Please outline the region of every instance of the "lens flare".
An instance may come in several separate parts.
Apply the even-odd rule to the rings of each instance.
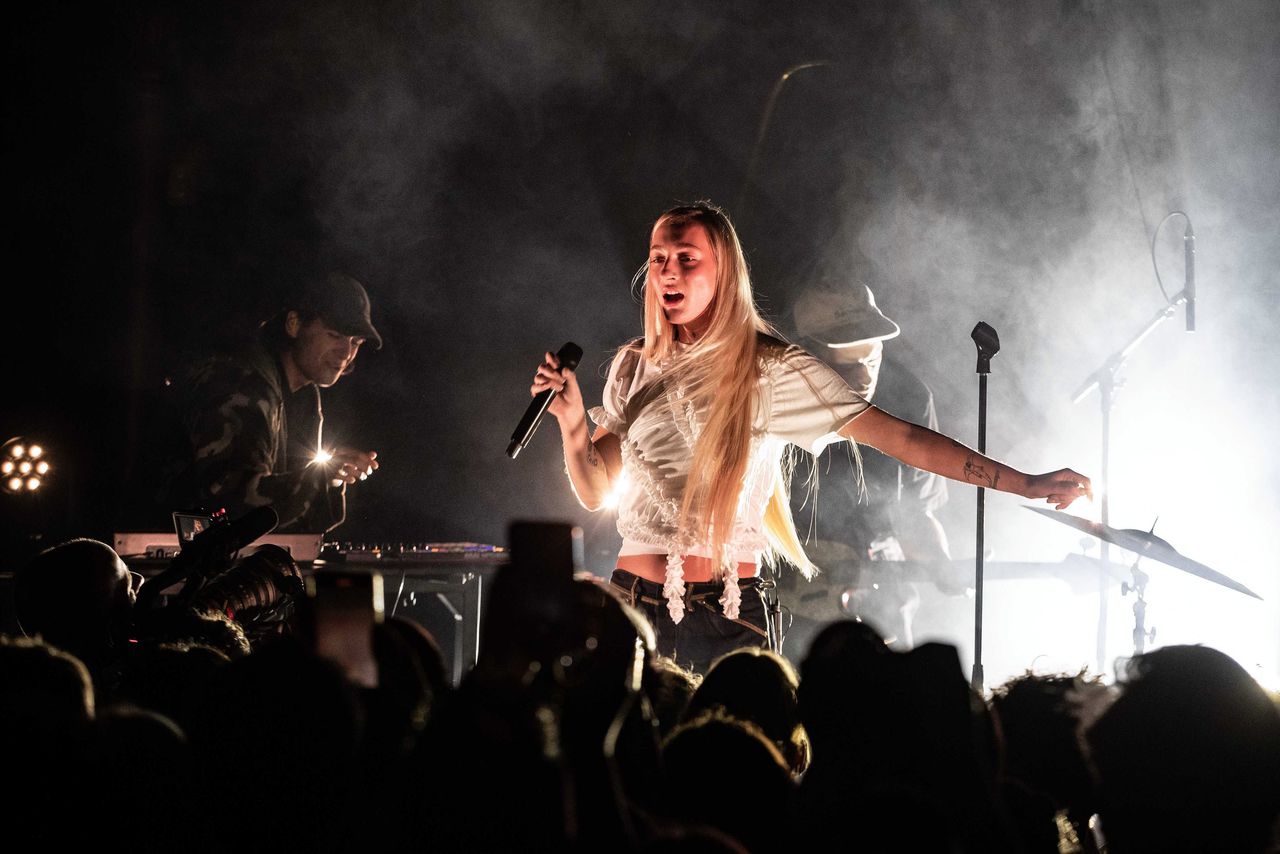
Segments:
[[[629,487],[629,481],[625,475],[618,477],[610,491],[605,497],[603,503],[603,508],[611,510],[616,509],[620,501],[621,497],[625,494]]]

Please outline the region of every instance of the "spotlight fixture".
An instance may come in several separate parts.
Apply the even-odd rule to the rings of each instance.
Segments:
[[[21,437],[14,437],[0,447],[0,476],[4,477],[3,483],[4,491],[13,494],[31,493],[40,489],[53,468],[46,458],[47,450],[38,443],[30,443]]]

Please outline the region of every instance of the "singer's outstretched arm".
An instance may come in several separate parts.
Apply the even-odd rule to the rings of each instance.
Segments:
[[[840,430],[840,435],[875,448],[909,465],[955,480],[990,489],[1013,493],[1031,499],[1044,499],[1061,511],[1083,495],[1093,498],[1089,478],[1068,469],[1037,475],[1027,474],[983,455],[942,434],[897,418],[872,406]]]
[[[551,389],[558,392],[547,410],[557,419],[561,432],[567,469],[576,497],[587,510],[595,511],[602,507],[622,466],[621,449],[618,437],[599,427],[593,437],[588,435],[586,414],[576,376],[572,370],[561,370],[555,354],[548,352],[538,369],[531,390],[532,395]]]

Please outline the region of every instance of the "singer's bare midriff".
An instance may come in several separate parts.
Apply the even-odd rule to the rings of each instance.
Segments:
[[[665,581],[667,556],[662,554],[639,554],[618,557],[616,567],[646,580],[661,584]],[[683,570],[685,582],[707,582],[713,580],[713,564],[709,558],[689,555],[684,557]],[[738,563],[738,576],[745,578],[755,577],[758,572],[757,564],[748,562]]]

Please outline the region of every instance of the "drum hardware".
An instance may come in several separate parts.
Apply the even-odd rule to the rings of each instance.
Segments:
[[[1150,532],[1131,529],[1117,529],[1063,512],[1038,507],[1026,506],[1027,509],[1091,535],[1106,543],[1118,546],[1139,556],[1150,559],[1181,570],[1187,573],[1260,600],[1260,596],[1239,582],[1201,563],[1182,555],[1166,541]]]
[[[1166,541],[1154,534],[1155,522],[1147,532],[1131,529],[1116,529],[1059,511],[1027,506],[1028,509],[1054,520],[1090,534],[1105,543],[1113,544],[1133,553],[1137,556],[1130,568],[1132,582],[1121,581],[1121,595],[1133,592],[1137,595],[1132,609],[1135,621],[1132,635],[1135,656],[1143,653],[1147,642],[1155,642],[1156,628],[1146,628],[1146,612],[1147,602],[1145,595],[1149,575],[1140,568],[1141,559],[1147,557],[1195,576],[1261,600],[1260,596],[1233,579],[1181,554]]]

